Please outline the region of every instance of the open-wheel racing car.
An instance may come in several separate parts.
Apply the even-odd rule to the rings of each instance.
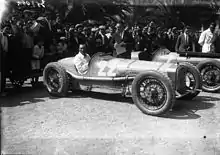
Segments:
[[[162,49],[157,50],[153,56],[152,59],[152,61],[161,62],[176,63],[187,62],[197,66],[197,67],[201,74],[203,82],[202,87],[203,90],[209,92],[216,92],[220,90],[220,53],[206,53],[190,52],[182,53],[170,52],[169,50],[161,48]]]
[[[166,114],[173,106],[176,99],[191,99],[195,97],[199,94],[201,87],[201,77],[199,71],[193,65],[186,63],[179,64],[169,63],[153,62],[116,58],[101,52],[93,55],[90,61],[88,72],[84,75],[79,74],[73,62],[74,57],[62,59],[57,62],[48,63],[44,70],[43,77],[44,83],[50,95],[60,97],[66,96],[69,91],[80,90],[115,94],[119,93],[126,97],[132,97],[133,101],[136,105],[143,113],[156,116]]]

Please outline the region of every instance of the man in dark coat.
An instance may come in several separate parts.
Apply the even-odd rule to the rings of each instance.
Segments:
[[[176,44],[175,49],[177,52],[184,52],[191,51],[195,52],[195,44],[193,39],[189,34],[189,27],[187,27],[189,26],[185,27],[183,33],[178,36]]]
[[[120,58],[131,59],[131,53],[133,49],[134,43],[134,39],[131,32],[130,31],[130,27],[131,26],[127,25],[122,33],[122,41],[124,44],[124,46],[126,50],[126,52],[119,55]]]
[[[99,28],[99,32],[96,37],[97,52],[105,52],[103,53],[107,52],[108,44],[108,42],[109,44],[108,39],[106,35],[105,28],[106,30],[105,26],[101,25]]]
[[[0,31],[0,96],[4,96],[6,95],[5,91],[6,79],[6,55],[8,51],[8,39],[7,35],[8,31],[8,27],[5,27],[1,33]]]

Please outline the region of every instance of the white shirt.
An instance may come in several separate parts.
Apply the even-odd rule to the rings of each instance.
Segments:
[[[80,74],[86,74],[89,68],[89,62],[91,58],[90,57],[87,53],[86,56],[85,56],[79,52],[74,58],[74,60],[73,60],[75,65],[77,69]]]
[[[37,59],[41,59],[44,55],[44,46],[39,47],[38,45],[35,45],[33,49],[33,57]]]
[[[198,43],[202,46],[202,53],[207,53],[212,52],[213,48],[212,50],[213,44],[213,40],[214,36],[210,29],[206,29],[208,30],[203,31],[200,36]]]

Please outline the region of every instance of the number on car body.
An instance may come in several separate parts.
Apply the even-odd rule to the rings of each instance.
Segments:
[[[98,74],[98,76],[116,76],[115,70],[116,68],[116,64],[118,63],[113,63],[106,61],[100,61],[98,64],[99,69]]]

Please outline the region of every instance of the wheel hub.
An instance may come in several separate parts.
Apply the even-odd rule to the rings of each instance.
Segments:
[[[140,93],[141,97],[147,105],[155,106],[159,106],[163,104],[164,101],[166,96],[165,93],[163,86],[159,83],[160,82],[154,79],[150,79],[152,80],[147,80],[142,83],[142,88],[140,88]]]
[[[201,73],[203,76],[203,83],[205,86],[206,87],[218,87],[220,83],[219,84],[220,80],[220,72],[219,68],[210,65],[210,66],[205,67],[201,72]]]
[[[59,85],[60,81],[60,78],[58,72],[54,70],[51,71],[47,74],[49,74],[48,77],[48,83],[51,89],[52,88],[54,90],[55,90],[59,89],[60,83]]]

